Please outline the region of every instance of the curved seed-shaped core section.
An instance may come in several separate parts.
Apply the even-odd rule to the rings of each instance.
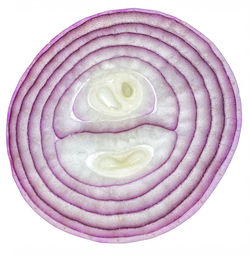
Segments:
[[[91,82],[90,87],[88,94],[88,105],[98,112],[106,115],[113,116],[124,116],[128,115],[135,110],[140,106],[143,100],[143,89],[142,85],[138,79],[130,72],[121,71],[114,73],[108,73],[99,77]]]
[[[139,171],[145,167],[151,160],[153,156],[154,149],[150,146],[146,145],[140,145],[138,146],[134,146],[126,150],[120,151],[112,151],[95,153],[89,156],[86,161],[87,166],[94,171],[101,175],[113,177],[122,177],[127,176],[131,174],[136,171]]]
[[[175,131],[170,131],[164,128],[152,125],[144,125],[133,129],[117,133],[91,133],[87,132],[70,135],[56,142],[56,149],[58,158],[60,163],[67,172],[76,179],[86,182],[101,185],[106,184],[110,184],[110,178],[120,178],[124,177],[133,178],[150,172],[157,168],[165,162],[171,154],[175,146],[177,137]]]

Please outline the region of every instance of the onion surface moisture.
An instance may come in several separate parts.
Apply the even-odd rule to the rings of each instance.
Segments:
[[[224,58],[212,42],[199,32],[184,22],[174,17],[155,11],[136,9],[126,9],[105,12],[84,19],[73,25],[58,35],[39,53],[23,75],[13,96],[9,109],[7,129],[7,144],[14,178],[23,196],[30,206],[42,217],[55,226],[74,235],[100,242],[109,242],[113,243],[130,242],[151,238],[171,230],[193,215],[202,205],[214,189],[224,173],[235,151],[239,137],[241,124],[241,107],[239,93],[234,75]]]

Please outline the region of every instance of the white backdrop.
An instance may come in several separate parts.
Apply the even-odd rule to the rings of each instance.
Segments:
[[[141,0],[128,0],[124,1],[110,0],[92,0],[88,1],[80,0],[11,0],[7,1],[1,1],[0,8],[1,31],[0,36],[0,124],[0,159],[1,164],[0,179],[0,192],[1,196],[0,225],[0,254],[9,255],[23,254],[27,255],[34,254],[38,255],[43,254],[105,254],[149,254],[153,253],[174,255],[179,254],[205,255],[210,254],[236,254],[245,255],[250,254],[250,116],[250,54],[250,8],[247,4],[248,0],[239,0],[235,1],[223,0],[196,1],[192,0],[155,0],[151,1]],[[20,77],[36,55],[54,36],[80,19],[102,11],[132,7],[158,10],[180,18],[196,28],[213,41],[228,61],[237,79],[241,94],[243,113],[243,123],[240,141],[233,159],[226,173],[216,189],[201,209],[192,217],[174,230],[150,240],[127,244],[101,244],[76,237],[57,229],[45,221],[32,210],[21,196],[11,175],[11,171],[5,143],[7,111],[12,94]]]

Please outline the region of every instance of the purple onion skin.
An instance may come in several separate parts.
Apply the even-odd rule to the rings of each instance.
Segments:
[[[8,113],[7,128],[7,140],[8,154],[10,159],[13,177],[22,195],[29,205],[43,218],[54,226],[71,234],[98,242],[117,243],[125,243],[148,239],[167,232],[176,227],[192,216],[203,204],[208,198],[213,191],[224,174],[232,158],[237,146],[240,134],[241,126],[241,104],[236,81],[231,69],[222,55],[213,43],[197,30],[184,22],[174,17],[160,12],[133,8],[134,9],[126,9],[109,11],[97,14],[84,19],[78,22],[66,29],[49,42],[39,53],[35,58],[22,76],[12,97]],[[16,100],[29,74],[34,66],[43,55],[56,44],[60,38],[87,22],[104,15],[119,13],[130,13],[130,12],[150,14],[169,19],[188,28],[206,43],[210,46],[219,63],[223,65],[224,71],[228,78],[228,84],[233,91],[235,104],[231,107],[235,109],[235,116],[232,117],[232,122],[235,126],[235,132],[229,134],[231,141],[229,141],[230,147],[223,161],[217,163],[219,166],[212,178],[203,184],[208,187],[203,191],[201,191],[199,197],[191,201],[185,200],[189,208],[185,211],[180,210],[175,214],[175,207],[173,210],[171,218],[165,225],[160,223],[159,226],[148,227],[144,234],[143,226],[137,228],[143,228],[140,230],[134,229],[130,227],[131,231],[126,231],[126,227],[121,227],[121,232],[115,232],[114,236],[109,233],[113,230],[102,229],[98,224],[92,228],[87,224],[83,224],[85,227],[79,226],[83,223],[77,219],[70,219],[64,224],[65,215],[51,208],[47,201],[40,202],[36,188],[29,184],[25,186],[29,181],[26,175],[20,176],[18,165],[22,159],[19,154],[14,153],[17,138],[13,136],[13,125],[11,125],[13,119],[17,118],[14,106]],[[97,193],[85,195],[88,197],[96,199]],[[97,199],[102,200],[103,193]],[[58,220],[61,214],[63,216],[61,221]],[[33,187],[33,191],[26,187]],[[119,199],[113,198],[114,201],[119,201]],[[21,131],[15,130],[16,134]],[[186,194],[187,198],[191,194]],[[152,224],[156,224],[152,219]]]

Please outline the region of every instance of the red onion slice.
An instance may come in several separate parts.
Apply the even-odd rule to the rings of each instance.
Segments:
[[[8,148],[14,178],[23,196],[35,211],[53,225],[72,234],[99,242],[130,242],[150,238],[166,232],[177,226],[194,214],[203,204],[222,177],[235,151],[239,137],[241,124],[241,110],[240,99],[236,81],[228,64],[213,43],[189,25],[171,16],[159,12],[136,9],[129,9],[106,12],[84,19],[67,29],[50,42],[37,56],[22,77],[11,101],[8,118]]]

